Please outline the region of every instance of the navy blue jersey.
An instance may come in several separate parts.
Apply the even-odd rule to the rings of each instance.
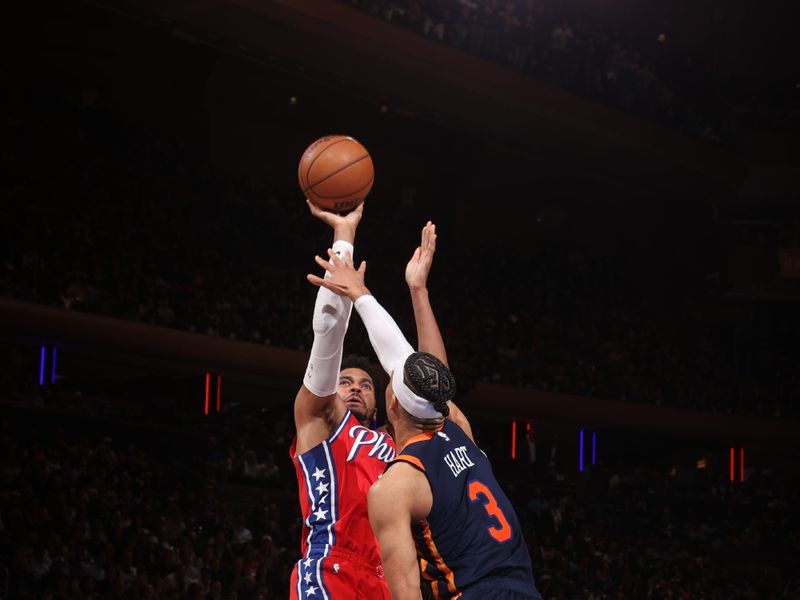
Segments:
[[[423,577],[430,583],[434,597],[446,599],[467,595],[471,587],[514,591],[531,598],[540,598],[534,583],[530,558],[516,513],[495,478],[488,458],[455,423],[447,419],[442,429],[418,435],[410,440],[392,463],[407,462],[425,473],[432,491],[433,502],[429,517],[412,527]]]

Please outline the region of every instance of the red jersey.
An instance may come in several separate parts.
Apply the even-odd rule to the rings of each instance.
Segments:
[[[293,578],[297,588],[292,590],[292,595],[302,599],[319,593],[319,599],[331,596],[325,579],[329,579],[321,565],[327,557],[346,555],[382,576],[379,548],[368,519],[367,492],[396,455],[396,447],[390,435],[362,426],[348,410],[331,437],[301,455],[296,455],[296,438],[289,452],[296,468],[303,525],[301,545],[303,559],[296,566]],[[338,573],[339,563],[332,566]]]

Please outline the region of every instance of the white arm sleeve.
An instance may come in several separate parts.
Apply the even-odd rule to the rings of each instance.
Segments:
[[[372,295],[359,296],[354,305],[362,320],[367,330],[371,344],[384,370],[389,374],[409,356],[415,351],[404,336],[394,320]]]
[[[303,383],[317,397],[326,397],[336,393],[343,351],[343,340],[348,327],[353,302],[348,298],[339,296],[324,287],[320,287],[316,299],[312,323],[314,334],[314,339],[310,353],[309,361]],[[348,242],[339,240],[334,243],[332,250],[342,259],[346,250],[353,255],[353,246]]]

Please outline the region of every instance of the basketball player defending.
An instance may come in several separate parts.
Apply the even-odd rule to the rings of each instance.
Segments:
[[[294,403],[294,415],[297,434],[290,451],[296,470],[303,523],[301,546],[303,558],[296,564],[292,572],[290,597],[295,600],[314,600],[390,599],[381,564],[378,544],[370,526],[367,510],[367,492],[395,455],[395,444],[389,435],[371,430],[369,426],[375,415],[376,401],[373,378],[363,368],[345,368],[340,371],[343,341],[353,302],[322,287],[318,292],[313,315],[314,339],[305,376]],[[309,202],[311,213],[334,229],[333,256],[352,256],[355,233],[363,212],[363,204],[346,216],[322,211]]]
[[[346,253],[343,260],[333,256],[330,263],[319,262],[328,271],[325,280],[310,275],[308,279],[352,300],[367,329],[372,345],[392,380],[386,391],[386,409],[400,453],[370,490],[368,502],[370,522],[379,541],[384,568],[393,600],[420,600],[420,574],[429,583],[434,597],[491,600],[541,600],[533,579],[530,559],[515,510],[495,479],[487,457],[474,443],[468,421],[451,402],[455,394],[455,381],[445,362],[444,345],[426,295],[421,299],[412,294],[421,350],[426,339],[432,352],[414,352],[391,317],[370,294],[364,283],[364,264],[357,272]]]

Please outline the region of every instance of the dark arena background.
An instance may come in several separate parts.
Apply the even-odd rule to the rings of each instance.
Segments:
[[[402,272],[426,220],[435,221],[440,239],[429,286],[459,387],[459,399],[523,523],[541,596],[548,599],[800,599],[798,456],[800,404],[800,76],[795,21],[773,0],[194,0],[29,0],[3,8],[0,276],[0,599],[286,599],[291,567],[299,556],[300,514],[289,448],[293,435],[292,402],[307,362],[315,290],[304,278],[330,242],[330,231],[309,215],[297,183],[297,162],[308,143],[327,132],[353,135],[371,151],[377,173],[357,238],[356,255],[368,261],[367,284],[411,337],[415,327]],[[374,359],[362,323],[353,315],[344,350]]]

